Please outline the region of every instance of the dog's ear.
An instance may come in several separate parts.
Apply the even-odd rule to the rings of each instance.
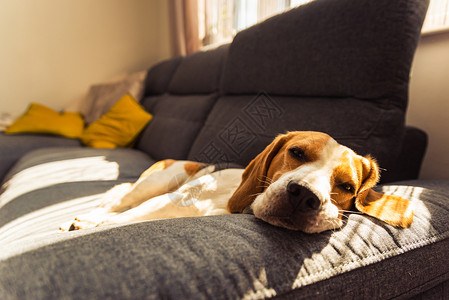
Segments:
[[[392,195],[387,195],[373,191],[371,188],[376,185],[379,179],[379,172],[377,164],[370,156],[363,158],[363,181],[356,197],[355,204],[356,208],[360,211],[394,226],[406,228],[409,227],[413,220],[413,210],[410,201],[401,197]]]
[[[240,213],[252,203],[258,194],[262,193],[268,185],[266,177],[271,161],[289,138],[289,133],[284,135],[280,135],[274,139],[274,141],[268,145],[265,149],[254,158],[245,169],[242,175],[241,183],[229,200],[227,206],[228,211],[232,213]]]

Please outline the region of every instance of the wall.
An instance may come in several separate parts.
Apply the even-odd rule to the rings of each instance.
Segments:
[[[438,34],[423,36],[418,47],[415,57],[412,69],[412,74],[410,86],[410,100],[407,119],[407,123],[425,130],[429,136],[429,144],[426,156],[422,168],[420,178],[442,178],[449,179],[449,32],[443,32]]]
[[[168,9],[166,0],[80,0],[72,1],[50,0],[1,0],[0,5],[0,112],[8,112],[16,115],[22,113],[31,101],[45,104],[55,109],[60,109],[84,96],[91,84],[104,81],[125,72],[133,72],[148,68],[152,64],[171,55],[168,37]]]

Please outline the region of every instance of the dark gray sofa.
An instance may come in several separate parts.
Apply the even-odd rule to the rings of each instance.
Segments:
[[[209,51],[161,62],[149,70],[142,105],[154,116],[132,149],[95,149],[82,147],[78,140],[36,135],[0,136],[0,175],[3,182],[0,194],[0,299],[237,299],[244,298],[381,299],[400,298],[431,299],[449,297],[449,182],[441,180],[416,180],[427,143],[426,134],[419,129],[405,126],[410,68],[428,3],[420,0],[317,0],[307,5],[275,17],[239,33],[231,44]],[[381,190],[411,199],[415,207],[415,220],[409,229],[397,229],[364,215],[347,214],[345,226],[340,230],[311,235],[275,227],[244,214],[152,221],[62,233],[57,230],[59,225],[95,207],[107,190],[118,183],[135,181],[141,172],[158,160],[167,158],[195,160],[219,164],[244,166],[278,134],[289,130],[314,130],[326,132],[361,154],[370,154],[377,158],[383,170]]]

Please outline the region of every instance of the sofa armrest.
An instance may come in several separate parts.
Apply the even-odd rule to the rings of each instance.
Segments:
[[[384,171],[382,174],[382,182],[389,182],[407,180],[418,179],[422,163],[426,150],[428,142],[428,135],[422,130],[418,128],[410,126],[407,126],[401,151],[396,163],[394,170],[388,171]]]
[[[7,135],[0,131],[0,182],[3,182],[7,173],[20,157],[32,150],[47,147],[72,146],[77,147],[81,146],[80,140],[61,137],[45,135],[33,135],[29,134],[19,135]]]

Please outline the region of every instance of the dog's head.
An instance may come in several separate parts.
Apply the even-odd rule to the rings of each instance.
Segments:
[[[370,188],[375,186],[379,179],[379,172],[377,163],[369,156],[363,157],[358,155],[350,149],[339,144],[327,134],[316,132],[291,132],[279,136],[247,166],[242,176],[242,182],[228,202],[228,210],[233,213],[251,210],[255,216],[271,224],[290,229],[313,233],[341,227],[343,212],[354,208],[389,224],[400,227],[408,227],[413,219],[413,211],[409,201],[398,196],[386,195],[375,192]]]

